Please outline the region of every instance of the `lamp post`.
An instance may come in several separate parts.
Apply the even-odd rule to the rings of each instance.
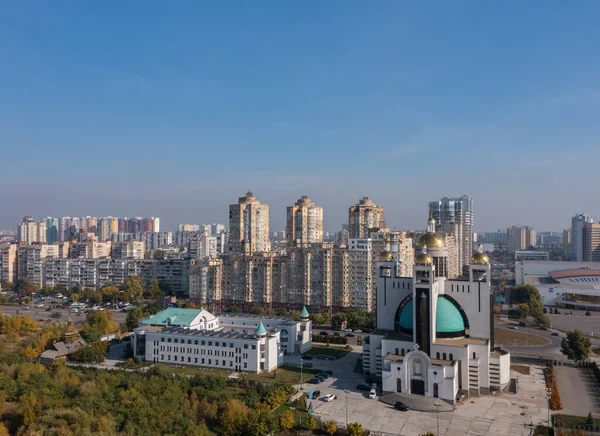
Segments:
[[[300,360],[301,366],[301,384],[300,391],[303,391],[303,360],[301,356]]]
[[[437,434],[438,436],[440,435],[439,424],[439,408],[441,405],[438,400],[433,404],[436,406],[437,430]]]
[[[346,405],[346,422],[345,420],[346,425],[345,426],[347,431],[348,427],[348,393],[351,392],[347,389],[344,390],[345,395]]]

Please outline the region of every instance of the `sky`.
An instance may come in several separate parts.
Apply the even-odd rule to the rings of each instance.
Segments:
[[[475,206],[475,231],[491,231],[513,225],[533,225],[538,231],[568,228],[572,214],[585,211],[600,220],[600,201],[595,178],[600,158],[600,2],[518,1],[501,2],[457,1],[408,2],[314,1],[181,2],[128,2],[37,1],[5,3],[0,12],[0,229],[14,229],[22,216],[159,216],[162,229],[174,229],[178,223],[228,222],[228,206],[249,189],[269,207],[272,230],[285,227],[285,208],[306,194],[324,208],[325,231],[336,231],[347,218],[348,207],[366,195],[384,208],[388,226],[400,229],[425,228],[428,202],[446,196],[471,195]]]

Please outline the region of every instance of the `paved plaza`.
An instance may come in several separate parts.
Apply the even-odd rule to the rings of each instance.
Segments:
[[[367,393],[356,391],[356,385],[364,380],[363,376],[353,372],[354,365],[359,355],[356,350],[342,359],[330,362],[320,361],[317,365],[322,369],[333,369],[334,377],[318,385],[304,385],[305,390],[321,390],[321,396],[331,393],[336,394],[338,399],[328,403],[318,400],[313,400],[312,405],[317,416],[324,421],[332,420],[344,426],[347,418],[349,423],[356,422],[361,423],[363,427],[372,431],[392,435],[416,436],[429,431],[437,432],[437,413],[410,411],[404,413],[378,400],[368,399]],[[531,366],[531,375],[511,374],[519,379],[519,392],[515,394],[505,393],[495,396],[469,397],[452,412],[439,412],[440,435],[451,436],[478,435],[531,435],[531,429],[528,424],[546,424],[548,416],[547,402],[545,396],[545,386],[542,368]],[[350,390],[346,399],[345,389]]]

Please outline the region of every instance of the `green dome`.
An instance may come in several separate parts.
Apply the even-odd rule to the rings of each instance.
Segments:
[[[261,321],[257,328],[255,332],[258,335],[266,335],[267,333],[267,331],[264,326],[262,322]]]
[[[412,331],[413,327],[413,302],[412,297],[406,304],[403,308],[400,314],[399,323],[400,327],[404,330],[408,330]]]
[[[465,324],[461,314],[457,306],[451,300],[438,295],[436,315],[436,333],[459,333],[465,331]],[[412,332],[413,328],[413,301],[412,298],[404,305],[400,313],[399,320],[399,326],[401,331]]]
[[[461,332],[465,330],[465,326],[464,321],[459,310],[448,298],[438,297],[437,303],[436,320],[436,333],[450,333]]]

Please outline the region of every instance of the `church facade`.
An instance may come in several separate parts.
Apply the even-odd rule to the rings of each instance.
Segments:
[[[463,396],[484,394],[504,389],[510,380],[510,355],[507,349],[494,346],[494,325],[491,287],[490,283],[491,271],[488,258],[480,249],[471,259],[468,279],[449,279],[436,273],[436,267],[440,262],[427,252],[427,245],[421,244],[413,269],[413,277],[397,277],[396,272],[396,262],[390,253],[384,252],[378,265],[377,306],[377,329],[363,344],[363,367],[365,372],[381,377],[383,393],[398,392],[437,397],[452,404]],[[443,251],[443,239],[429,231],[421,239],[437,241],[436,251]]]

